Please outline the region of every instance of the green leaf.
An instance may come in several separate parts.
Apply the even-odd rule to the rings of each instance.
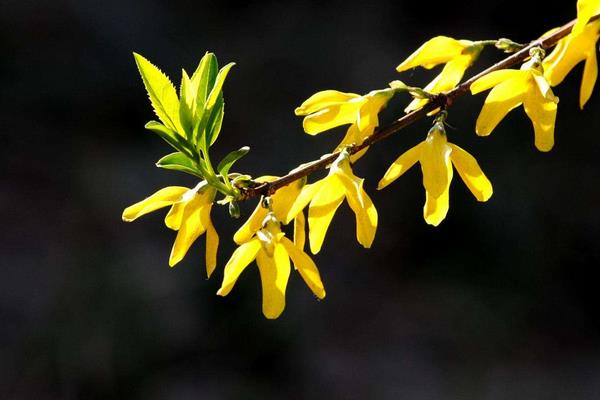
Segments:
[[[207,149],[215,142],[220,132],[222,124],[224,113],[224,102],[222,94],[221,94],[218,99],[211,111],[206,126],[206,130],[204,138],[204,145]]]
[[[230,70],[235,64],[233,62],[228,64],[220,70],[216,78],[214,85],[211,90],[206,102],[205,110],[209,110],[213,107],[221,93],[223,85],[228,74]]]
[[[174,131],[182,133],[183,129],[179,120],[179,100],[175,88],[167,76],[159,69],[142,56],[136,53],[133,53],[139,71],[155,112],[159,119],[169,128]]]
[[[222,176],[226,176],[229,172],[230,168],[232,167],[235,162],[244,156],[248,153],[250,149],[247,145],[241,148],[226,155],[218,165],[217,169]]]
[[[157,121],[149,121],[145,126],[145,128],[151,131],[159,136],[174,148],[179,151],[186,154],[189,157],[194,158],[195,151],[190,148],[187,142],[178,134],[176,132]]]
[[[193,83],[190,79],[186,71],[182,69],[182,77],[180,89],[180,94],[179,117],[187,139],[191,141],[193,130],[193,116],[195,109],[195,97],[197,90],[197,84],[195,88]]]
[[[177,152],[166,155],[156,162],[156,166],[164,169],[181,171],[198,177],[203,178],[201,171],[197,168],[195,164],[189,157],[184,154],[180,152]]]
[[[218,65],[216,56],[212,53],[207,52],[202,58],[198,66],[191,79],[197,86],[196,99],[196,103],[199,114],[204,110],[207,97],[216,80],[218,71]]]

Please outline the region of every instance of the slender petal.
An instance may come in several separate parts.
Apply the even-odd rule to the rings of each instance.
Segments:
[[[299,212],[294,219],[294,235],[293,237],[294,241],[294,245],[298,247],[299,249],[303,250],[305,245],[305,220],[304,211]]]
[[[283,237],[280,242],[285,248],[294,265],[295,269],[299,272],[305,282],[311,290],[319,299],[323,299],[326,294],[319,272],[313,260],[305,252],[300,249],[287,238]]]
[[[172,249],[169,261],[169,265],[172,267],[182,260],[193,243],[198,237],[206,231],[206,227],[202,223],[200,215],[203,205],[204,207],[202,196],[197,196],[189,202],[185,208],[183,217],[183,221],[179,230]]]
[[[185,208],[188,202],[178,202],[173,205],[166,216],[164,222],[167,227],[173,230],[179,230],[182,222]]]
[[[361,97],[357,94],[351,93],[346,93],[334,90],[326,90],[314,94],[302,103],[301,106],[295,109],[295,114],[301,116],[311,114],[322,109],[341,104],[356,98]]]
[[[348,165],[348,172],[345,174],[337,174],[337,176],[345,187],[347,202],[355,214],[356,222],[356,228],[357,240],[364,248],[370,248],[374,239],[376,232],[378,220],[378,215],[375,207],[371,199],[363,189],[363,184],[364,180],[354,176]]]
[[[430,69],[439,64],[444,63],[461,54],[465,47],[473,42],[461,41],[443,36],[437,36],[426,42],[413,53],[395,69],[400,72],[419,66]]]
[[[488,200],[491,196],[493,192],[492,185],[485,175],[474,157],[463,149],[458,146],[453,144],[448,144],[452,148],[452,152],[450,156],[451,160],[463,181],[478,201],[483,202]]]
[[[204,227],[206,227],[206,242],[205,259],[207,274],[209,278],[216,267],[217,261],[217,253],[219,242],[219,237],[215,229],[210,217],[210,212],[213,205],[208,205],[203,208],[200,215],[201,217],[201,222]]]
[[[235,250],[224,269],[224,278],[220,289],[218,291],[216,295],[225,296],[230,292],[241,273],[256,257],[261,247],[261,242],[256,238],[243,244]]]
[[[421,150],[423,143],[419,143],[419,144],[408,150],[395,160],[386,172],[381,180],[379,181],[377,189],[380,190],[386,187],[401,176],[417,162],[421,155]]]
[[[287,216],[284,221],[285,224],[287,224],[299,213],[307,206],[316,194],[320,191],[324,181],[324,179],[311,184],[306,184],[302,189],[299,194],[294,203],[288,212]]]
[[[256,260],[259,270],[261,279],[263,304],[262,307],[264,316],[269,319],[275,319],[282,313],[285,307],[285,296],[286,288],[290,273],[290,262],[289,257],[284,246],[280,244],[276,244],[274,251],[273,257],[269,257],[265,252],[261,251],[257,252]]]
[[[492,87],[497,85],[502,82],[514,79],[521,80],[525,80],[529,78],[529,71],[518,70],[510,69],[505,69],[492,72],[480,78],[472,84],[471,83],[470,89],[472,94],[476,94],[489,89]]]
[[[335,176],[329,176],[323,179],[322,189],[315,194],[311,202],[308,215],[310,247],[312,253],[317,254],[320,250],[326,233],[330,223],[337,209],[340,205],[344,198],[345,190],[343,186]]]
[[[305,132],[309,134],[314,135],[341,125],[351,124],[356,121],[359,110],[362,103],[357,101],[328,107],[305,117],[303,121],[303,127]]]
[[[174,187],[165,187],[147,198],[125,209],[122,216],[123,221],[130,222],[146,214],[161,208],[171,205],[179,200],[189,189],[185,187],[172,186]]]
[[[575,24],[572,29],[572,35],[574,36],[578,35],[583,32],[587,24],[591,18],[595,15],[600,14],[600,1],[596,0],[578,0],[577,5],[577,12],[578,16]]]
[[[262,207],[259,203],[248,219],[236,232],[233,237],[234,242],[237,244],[241,244],[249,241],[260,228],[261,228],[262,222],[268,213],[268,210]]]
[[[551,150],[554,144],[554,129],[557,110],[557,104],[553,101],[548,100],[541,95],[538,91],[532,91],[525,99],[524,104],[524,108],[534,127],[535,145],[538,150],[546,152]]]
[[[524,100],[525,94],[530,86],[529,79],[527,81],[520,79],[513,79],[500,83],[491,90],[487,97],[480,113],[477,119],[476,126],[476,133],[481,136],[485,136],[489,135],[502,119],[513,109],[521,104]]]
[[[431,196],[427,191],[426,194],[426,201],[424,207],[424,218],[427,223],[434,226],[438,226],[445,218],[449,209],[449,187],[447,187],[440,196],[436,198]]]
[[[591,96],[597,77],[598,73],[597,58],[595,48],[591,51],[590,51],[586,60],[581,84],[580,95],[580,108],[582,109],[587,102]]]
[[[426,140],[422,143],[422,149],[420,158],[420,162],[423,175],[423,184],[429,195],[435,198],[439,197],[443,191],[447,190],[451,177],[452,169],[450,158],[451,148],[448,146],[446,136],[441,130],[433,128],[429,133]]]

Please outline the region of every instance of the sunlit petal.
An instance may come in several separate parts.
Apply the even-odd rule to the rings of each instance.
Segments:
[[[262,308],[264,316],[269,319],[275,319],[282,313],[285,307],[285,294],[290,272],[290,260],[285,248],[282,244],[276,244],[274,251],[273,257],[269,257],[265,252],[261,251],[257,252],[256,261],[260,272],[262,291],[262,300],[263,298]]]
[[[258,252],[261,248],[261,244],[259,240],[255,238],[255,239],[243,244],[235,250],[225,267],[223,281],[221,287],[218,291],[217,294],[221,296],[225,296],[230,292],[241,273],[248,265],[251,262],[255,259]]]
[[[424,218],[427,223],[434,226],[438,226],[445,218],[449,209],[449,188],[446,188],[441,194],[440,196],[436,198],[431,196],[427,191],[426,194],[426,201],[424,207]]]
[[[529,80],[525,81],[521,79],[514,79],[500,83],[491,90],[485,101],[476,123],[476,133],[481,136],[485,136],[489,135],[502,119],[513,109],[521,104],[530,85]]]
[[[309,255],[302,251],[288,239],[285,237],[281,239],[281,243],[285,248],[291,259],[294,264],[295,268],[300,274],[313,293],[320,299],[324,298],[326,294],[319,272],[314,262]]]
[[[427,192],[433,197],[439,197],[449,184],[449,176],[451,179],[452,168],[449,156],[452,150],[447,143],[446,135],[440,129],[431,129],[426,140],[422,143],[420,161],[423,177],[423,184]]]
[[[458,146],[453,144],[448,144],[452,148],[452,152],[450,156],[451,160],[463,181],[478,201],[486,201],[491,197],[493,190],[491,183],[485,175],[474,157],[463,149]]]
[[[336,210],[344,199],[345,191],[343,186],[335,176],[330,176],[324,179],[326,183],[322,185],[322,189],[315,194],[310,205],[308,214],[309,232],[310,248],[312,253],[316,254],[320,251],[325,235]]]
[[[182,221],[182,223],[178,231],[171,253],[168,265],[173,266],[183,259],[192,244],[199,236],[205,232],[206,228],[202,223],[201,218],[201,210],[204,205],[201,196],[197,196],[187,204],[184,210]]]
[[[419,143],[419,144],[410,149],[397,158],[388,169],[381,180],[379,181],[377,189],[381,190],[397,179],[409,169],[417,162],[420,157],[421,153],[421,148],[424,143]]]
[[[346,93],[334,90],[324,90],[326,91],[321,91],[314,94],[302,103],[301,106],[295,109],[295,114],[301,116],[310,114],[325,108],[347,102],[355,98],[361,97],[357,94],[351,93]]]
[[[546,152],[551,150],[554,144],[554,130],[557,111],[557,104],[544,98],[536,91],[532,91],[525,99],[524,108],[534,127],[535,145],[538,150]]]
[[[461,54],[462,50],[468,45],[473,42],[461,41],[444,36],[437,36],[426,42],[414,52],[395,69],[400,72],[419,66],[429,69],[439,64],[444,63]]]
[[[528,79],[530,72],[528,71],[509,69],[505,69],[492,72],[480,78],[472,84],[471,83],[470,89],[472,94],[476,94],[489,89],[492,87],[497,85],[502,82],[514,79],[521,81]]]
[[[122,216],[123,221],[129,222],[133,221],[139,217],[156,210],[171,205],[179,200],[189,189],[185,187],[172,186],[161,189],[147,198],[133,205],[126,208],[123,213]]]

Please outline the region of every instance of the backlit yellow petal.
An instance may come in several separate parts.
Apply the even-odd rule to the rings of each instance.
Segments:
[[[371,199],[363,189],[363,180],[361,179],[357,182],[353,182],[348,178],[340,176],[340,178],[346,188],[346,198],[349,205],[355,214],[356,222],[356,230],[357,240],[363,247],[370,248],[375,237],[378,221],[378,216],[377,211]]]
[[[217,261],[217,253],[219,241],[219,237],[215,229],[210,217],[210,213],[212,206],[208,205],[202,209],[201,214],[201,221],[202,225],[206,227],[206,242],[205,259],[207,274],[209,278],[216,267]]]
[[[275,215],[278,220],[283,221],[285,220],[290,209],[299,195],[302,188],[302,184],[300,180],[297,180],[281,188],[275,192],[272,196],[272,208]]]
[[[179,230],[183,219],[183,214],[186,206],[188,202],[178,202],[173,205],[166,216],[164,222],[167,227],[173,230]]]
[[[147,198],[133,205],[126,208],[123,213],[122,216],[123,221],[130,222],[146,214],[161,208],[171,205],[180,200],[181,196],[189,190],[188,188],[184,187],[172,186],[174,187],[168,187],[161,189]]]
[[[580,108],[582,109],[591,96],[593,89],[595,85],[598,73],[597,58],[595,49],[589,53],[585,63],[580,92]]]
[[[251,262],[255,259],[257,254],[261,248],[261,243],[256,237],[250,241],[243,244],[235,250],[225,267],[223,281],[220,289],[218,291],[216,295],[225,296],[230,292],[241,273],[248,265]]]
[[[393,91],[375,91],[377,92],[372,92],[366,96],[367,101],[362,106],[359,111],[358,126],[359,130],[363,131],[379,126],[378,116],[379,112],[383,109],[393,95]]]
[[[275,319],[282,313],[285,307],[285,296],[286,288],[290,273],[290,260],[285,248],[282,244],[278,243],[275,247],[273,257],[269,257],[264,251],[259,251],[257,255],[256,259],[260,274],[262,289],[262,300],[263,298],[262,308],[264,316],[269,319]]]
[[[574,36],[578,35],[583,32],[587,23],[588,23],[592,16],[600,14],[600,1],[596,0],[578,0],[577,5],[577,20],[572,30],[572,35]]]
[[[424,218],[427,223],[434,226],[438,226],[445,218],[447,214],[449,207],[449,188],[447,187],[437,199],[431,196],[426,191],[426,200],[424,208]]]
[[[523,102],[525,95],[531,84],[519,79],[513,79],[499,84],[492,89],[488,95],[485,101],[476,123],[476,133],[481,136],[485,136],[489,135],[502,119],[513,109],[518,106]]]
[[[285,237],[281,239],[281,243],[285,248],[294,265],[295,269],[299,272],[305,282],[311,290],[319,299],[323,299],[326,294],[319,272],[314,262],[310,257],[310,256],[296,246]]]
[[[400,72],[419,66],[429,69],[439,64],[448,62],[453,58],[461,54],[464,48],[473,42],[461,41],[444,36],[437,36],[426,42],[413,53],[395,69]]]
[[[452,172],[452,168],[449,156],[452,149],[448,146],[446,136],[441,130],[433,128],[429,133],[426,140],[422,143],[420,161],[423,177],[423,184],[426,190],[431,196],[436,198],[440,196],[444,190],[448,187]]]
[[[244,243],[250,240],[254,235],[261,227],[262,223],[268,212],[268,210],[262,207],[260,203],[259,203],[251,215],[245,223],[238,229],[234,235],[233,239],[235,243],[240,244]]]
[[[451,160],[463,181],[479,202],[487,201],[491,196],[493,192],[492,185],[485,175],[474,157],[463,149],[453,144],[448,144],[452,148],[452,152],[450,156]]]
[[[303,211],[299,212],[294,219],[294,245],[298,247],[299,249],[303,250],[305,245],[305,219]]]
[[[308,216],[310,249],[313,254],[317,254],[320,250],[326,233],[330,223],[337,209],[340,205],[344,198],[345,190],[343,186],[335,176],[328,176],[324,181],[321,189],[314,196],[310,205]]]
[[[325,90],[314,94],[302,103],[301,106],[295,109],[295,114],[301,116],[310,114],[325,108],[347,102],[355,98],[361,97],[357,94],[351,93],[346,93],[334,90]]]
[[[201,196],[197,196],[186,205],[183,215],[181,227],[180,227],[172,249],[169,261],[169,265],[172,267],[182,260],[193,243],[199,236],[205,232],[206,228],[202,223],[200,214],[203,206],[204,206]]]
[[[328,107],[305,117],[303,121],[303,127],[305,132],[309,134],[314,135],[333,128],[339,126],[354,123],[358,118],[358,113],[362,102],[352,102],[350,103],[345,103]]]
[[[535,141],[535,145],[538,150],[546,152],[551,150],[554,144],[554,131],[557,108],[557,104],[542,97],[540,93],[536,91],[532,91],[525,99],[524,104],[525,111],[532,122],[534,129]]]
[[[520,82],[526,81],[529,77],[530,72],[528,71],[509,69],[505,69],[492,72],[480,78],[470,85],[470,89],[472,94],[476,94],[489,89],[492,87],[497,85],[502,82],[514,79],[518,81],[514,84],[516,85]]]
[[[287,224],[300,212],[307,206],[316,194],[321,188],[324,181],[324,179],[311,184],[304,185],[298,196],[292,206],[288,212],[287,216],[283,222]]]
[[[388,169],[381,180],[379,181],[377,189],[379,190],[384,188],[397,179],[409,169],[417,162],[421,155],[421,151],[422,143],[419,144],[410,149],[397,158]]]

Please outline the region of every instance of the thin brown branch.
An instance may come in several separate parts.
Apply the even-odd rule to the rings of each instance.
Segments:
[[[438,94],[435,98],[420,109],[405,115],[387,126],[376,129],[374,133],[368,137],[359,145],[353,145],[348,148],[348,153],[353,154],[375,143],[384,139],[423,118],[430,112],[438,108],[447,109],[452,106],[457,98],[469,93],[470,85],[480,78],[494,71],[508,68],[517,64],[528,58],[530,49],[540,47],[546,50],[552,47],[561,39],[569,34],[576,20],[572,20],[551,34],[532,42],[522,49],[498,62],[449,91],[444,93]],[[262,195],[271,195],[280,188],[326,167],[332,163],[338,156],[337,152],[325,156],[271,182],[261,184],[257,186],[243,189],[241,201]],[[590,21],[598,19],[600,15],[596,15]]]

